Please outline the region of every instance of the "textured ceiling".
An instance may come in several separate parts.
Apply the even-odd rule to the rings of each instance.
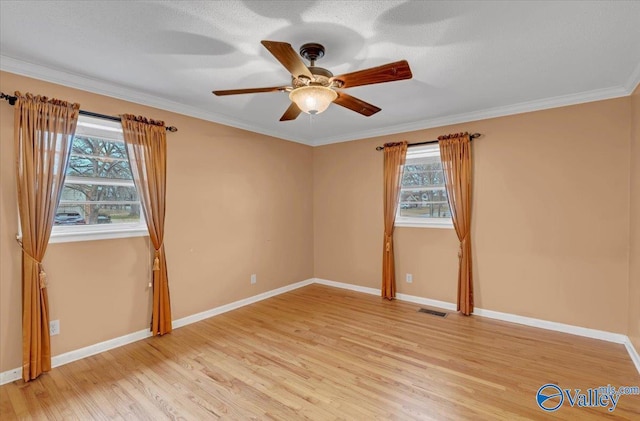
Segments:
[[[291,140],[314,145],[423,128],[630,94],[640,80],[640,1],[562,2],[290,1],[0,1],[0,69],[84,89]],[[288,41],[296,51],[306,42],[317,42],[326,46],[326,54],[317,64],[339,74],[407,59],[414,75],[412,80],[350,88],[346,92],[383,109],[370,118],[335,105],[313,118],[303,113],[296,121],[278,122],[289,103],[288,95],[276,92],[222,97],[212,96],[211,90],[289,85],[291,76],[261,44],[259,40]]]

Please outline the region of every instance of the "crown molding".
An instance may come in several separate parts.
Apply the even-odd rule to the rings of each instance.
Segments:
[[[367,131],[326,138],[312,143],[313,146],[318,146],[355,140],[403,133],[439,127],[488,119],[567,106],[627,96],[631,94],[634,90],[623,87],[612,87],[579,93],[520,103],[507,106],[491,108],[474,112],[442,117],[411,123],[386,127],[381,129],[375,129]],[[638,73],[636,78],[640,76],[640,65],[634,74]]]
[[[640,81],[640,63],[634,70],[624,85],[549,98],[471,112],[410,123],[390,126],[378,129],[348,133],[316,140],[293,138],[282,133],[255,127],[225,115],[206,111],[180,103],[144,93],[133,89],[68,72],[20,60],[0,54],[0,70],[25,76],[131,102],[156,108],[273,137],[311,146],[319,146],[381,136],[391,135],[511,115],[616,98],[631,95]]]
[[[630,95],[634,92],[636,88],[640,83],[640,64],[639,62],[635,69],[631,74],[625,85],[625,87],[628,93],[628,95]]]
[[[20,60],[0,54],[0,70],[53,83],[127,101],[176,113],[265,135],[304,144],[311,146],[311,142],[305,139],[292,138],[277,132],[261,129],[221,114],[206,111],[180,103],[144,93],[130,88],[81,75],[44,66]]]

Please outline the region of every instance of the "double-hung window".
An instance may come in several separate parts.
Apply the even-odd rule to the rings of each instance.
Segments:
[[[81,115],[78,121],[60,201],[56,213],[50,242],[77,241],[147,235],[147,230],[138,195],[133,180],[120,123]]]
[[[437,144],[408,148],[405,163],[402,169],[401,187],[395,226],[406,227],[424,227],[453,228],[450,210],[447,197],[439,149]]]

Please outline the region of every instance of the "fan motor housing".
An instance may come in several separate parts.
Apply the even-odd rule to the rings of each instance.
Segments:
[[[310,66],[309,69],[312,74],[317,77],[322,76],[328,79],[329,78],[333,77],[333,73],[328,70],[324,68],[314,66]]]
[[[313,76],[312,80],[306,77],[292,78],[292,84],[294,88],[303,86],[307,86],[313,83],[318,84],[322,86],[331,86],[332,84],[331,77],[332,79],[333,75],[329,70],[319,67],[314,66],[310,66],[309,69]]]
[[[311,85],[311,83],[323,86],[328,86],[332,85],[331,78],[333,77],[333,73],[324,68],[315,66],[315,61],[324,56],[325,50],[324,46],[318,43],[306,43],[300,47],[299,53],[304,58],[310,62],[309,70],[313,76],[312,80],[305,77],[292,78],[292,84],[294,88]]]

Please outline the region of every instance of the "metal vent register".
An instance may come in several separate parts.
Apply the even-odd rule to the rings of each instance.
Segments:
[[[439,317],[443,317],[442,318],[446,317],[447,313],[429,309],[423,308],[421,308],[417,311],[420,312],[425,313]]]

